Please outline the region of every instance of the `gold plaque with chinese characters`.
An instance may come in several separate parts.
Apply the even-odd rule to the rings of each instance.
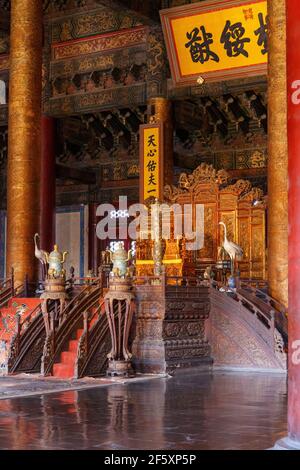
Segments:
[[[268,33],[267,0],[208,0],[203,2],[160,11],[161,17],[172,74],[175,85],[194,85],[203,83],[203,79],[207,81],[217,81],[235,78],[254,76],[267,73],[268,47]]]

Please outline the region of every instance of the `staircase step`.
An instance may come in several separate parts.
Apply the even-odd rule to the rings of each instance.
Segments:
[[[76,332],[76,339],[70,340],[68,346],[68,350],[61,353],[60,359],[59,363],[54,364],[53,369],[53,376],[60,378],[74,378],[74,370],[77,354],[77,350],[79,338],[81,337],[84,330],[79,328]]]
[[[70,379],[74,377],[74,366],[70,365],[63,364],[61,363],[57,363],[59,364],[54,364],[53,371],[53,376],[59,378],[63,378]]]
[[[60,363],[65,365],[69,365],[73,367],[75,367],[74,366],[76,359],[76,352],[70,351],[66,351],[61,353],[61,361]]]
[[[60,359],[59,363],[54,364],[53,369],[53,376],[60,378],[74,378],[74,370],[77,354],[78,342],[84,331],[83,329],[78,329],[76,332],[76,339],[71,339],[68,344],[68,350],[61,353]]]
[[[78,344],[78,340],[77,339],[75,340],[70,340],[69,342],[69,346],[68,351],[72,352],[77,353]]]

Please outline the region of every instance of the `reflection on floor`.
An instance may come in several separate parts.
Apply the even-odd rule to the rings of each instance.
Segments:
[[[26,397],[36,395],[42,395],[50,393],[56,393],[66,391],[74,391],[109,386],[117,384],[132,383],[153,379],[157,379],[161,376],[165,376],[167,374],[155,375],[138,374],[134,378],[118,377],[108,377],[92,378],[88,377],[81,379],[62,379],[50,376],[48,377],[43,377],[38,374],[19,374],[17,375],[0,377],[0,400],[19,397]]]
[[[191,450],[200,449],[265,449],[271,447],[275,441],[286,434],[286,376],[264,373],[226,373],[219,371],[212,374],[196,373],[181,373],[174,377],[80,391],[71,391],[24,398],[15,398],[0,401],[0,449],[102,449],[111,450],[134,449],[183,449]]]

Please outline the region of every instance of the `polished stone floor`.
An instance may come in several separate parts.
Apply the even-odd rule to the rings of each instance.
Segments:
[[[147,381],[154,379],[159,376],[137,374],[134,378],[117,378],[113,377],[109,378],[104,377],[98,378],[68,379],[60,379],[53,377],[43,377],[38,374],[17,374],[19,375],[7,376],[0,376],[0,401],[7,398],[25,397],[37,395],[41,395],[66,391],[74,391],[113,385],[114,384],[123,384]]]
[[[209,374],[194,371],[192,374],[180,373],[172,378],[159,378],[146,381],[78,391],[72,391],[0,400],[0,449],[103,449],[107,450],[142,449],[179,449],[183,450],[226,449],[265,449],[270,447],[280,438],[286,434],[286,377],[282,375],[259,373],[216,372]]]

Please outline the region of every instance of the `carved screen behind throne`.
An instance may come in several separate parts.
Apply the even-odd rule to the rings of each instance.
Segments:
[[[240,180],[233,184],[228,184],[229,176],[225,170],[217,171],[210,165],[203,163],[190,175],[184,173],[180,176],[178,186],[165,185],[164,194],[167,203],[189,204],[204,204],[204,247],[193,256],[194,261],[197,266],[202,265],[215,264],[218,260],[218,248],[222,246],[224,238],[224,228],[219,225],[220,221],[225,222],[227,229],[227,238],[241,246],[244,251],[243,259],[238,264],[242,278],[266,279],[266,261],[265,212],[265,197],[261,189],[253,187],[248,180]]]

